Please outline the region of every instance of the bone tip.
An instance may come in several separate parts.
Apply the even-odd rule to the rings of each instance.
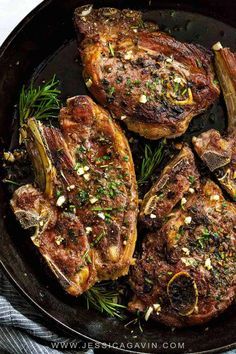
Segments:
[[[212,48],[214,51],[218,51],[222,49],[223,49],[223,46],[222,45],[219,41],[213,45]]]

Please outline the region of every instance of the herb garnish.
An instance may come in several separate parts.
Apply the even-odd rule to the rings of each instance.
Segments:
[[[114,49],[110,42],[108,42],[108,45],[111,56],[114,57],[115,56]]]
[[[93,211],[111,211],[115,208],[111,207],[103,207],[105,208],[101,207],[95,207],[90,209]]]
[[[109,86],[106,91],[108,96],[112,96],[115,92],[115,87],[113,86]]]
[[[6,183],[18,186],[22,185],[21,184],[15,181],[7,179],[4,179],[3,182]]]
[[[102,313],[106,313],[112,317],[117,317],[122,319],[123,317],[120,312],[121,307],[122,308],[126,308],[127,307],[123,305],[118,303],[118,299],[119,293],[115,290],[107,290],[103,284],[97,284],[91,288],[84,294],[86,297],[87,304],[87,308],[88,310],[91,306],[96,309]]]
[[[185,229],[184,231],[184,227],[185,226],[181,225],[178,230],[176,235],[175,238],[177,241],[181,238],[180,237],[184,235]]]
[[[200,245],[200,246],[203,250],[204,247],[211,237],[211,235],[208,229],[206,228],[205,228],[202,233],[201,237],[197,240]]]
[[[33,80],[30,85],[27,89],[23,86],[20,96],[19,103],[19,115],[20,125],[22,126],[30,117],[34,117],[39,120],[44,119],[55,118],[60,108],[60,102],[58,97],[61,92],[57,87],[59,83],[59,81],[55,79],[55,74],[53,78],[41,86],[36,87],[35,89]]]
[[[78,190],[77,198],[81,204],[83,204],[87,202],[89,198],[89,193],[85,190],[80,190],[79,192]]]
[[[145,276],[144,281],[149,284],[153,284],[153,280],[150,279],[146,277]]]
[[[133,320],[132,320],[128,322],[128,323],[124,325],[125,328],[130,326],[132,325],[136,325],[138,324],[139,329],[142,334],[143,332],[143,330],[141,321],[143,318],[143,314],[138,310],[137,309],[136,316]]]
[[[85,260],[87,264],[91,264],[92,262],[91,258],[89,254],[90,249],[87,249],[83,255],[82,258],[82,260]]]
[[[194,184],[195,180],[195,176],[190,175],[189,178],[188,178],[190,183],[193,184]]]
[[[93,242],[90,243],[90,247],[92,247],[92,248],[97,245],[106,234],[104,231],[100,233],[93,241]]]
[[[146,182],[160,163],[162,161],[164,154],[163,152],[165,143],[167,143],[165,139],[160,142],[158,147],[156,149],[152,149],[150,145],[146,143],[144,150],[144,157],[142,162],[140,174],[138,178],[138,184],[142,184]]]

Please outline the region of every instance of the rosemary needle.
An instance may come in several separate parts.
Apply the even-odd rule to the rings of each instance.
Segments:
[[[23,87],[20,94],[19,103],[19,114],[20,126],[26,123],[30,117],[34,117],[39,120],[44,119],[54,118],[57,114],[60,107],[60,102],[58,97],[61,92],[57,87],[60,82],[56,79],[54,74],[52,79],[45,83],[41,86],[35,87],[34,86],[33,80],[28,88]]]
[[[7,179],[4,179],[3,182],[6,183],[18,186],[22,185],[21,184],[15,181]]]
[[[86,299],[87,303],[87,307],[89,310],[90,306],[91,306],[96,309],[100,312],[105,313],[111,316],[112,317],[116,317],[121,318],[123,317],[119,310],[122,308],[126,308],[126,306],[122,305],[117,302],[118,300],[119,293],[117,291],[113,290],[108,290],[101,284],[97,284],[88,290],[85,294]]]
[[[165,139],[160,142],[158,147],[156,149],[152,149],[150,145],[146,143],[144,150],[144,157],[142,161],[141,169],[138,180],[138,184],[142,184],[146,182],[160,163],[162,160],[164,153],[163,155],[164,146],[166,142]]]

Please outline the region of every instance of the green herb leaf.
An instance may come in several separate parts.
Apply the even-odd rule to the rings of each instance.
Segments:
[[[21,184],[15,181],[7,179],[4,179],[3,182],[6,183],[18,186],[22,185]]]
[[[35,88],[33,81],[27,89],[23,86],[20,96],[19,103],[19,118],[21,126],[27,122],[30,117],[34,117],[39,120],[46,119],[55,118],[57,115],[60,108],[60,102],[58,97],[61,92],[57,87],[59,83],[59,81],[55,79],[55,75],[51,80],[39,87]]]
[[[95,207],[90,209],[93,211],[111,211],[115,208],[111,207]]]
[[[188,178],[190,183],[193,184],[194,184],[195,180],[195,176],[191,176],[190,174],[189,178]]]
[[[97,245],[106,234],[104,231],[100,233],[93,241],[93,242],[90,243],[90,247],[92,248]]]
[[[114,49],[110,42],[108,42],[108,45],[111,56],[114,57],[115,56]]]
[[[85,190],[80,190],[79,192],[78,190],[77,197],[78,201],[82,204],[86,203],[89,199],[89,193]]]
[[[111,96],[109,97],[113,96],[113,95],[115,92],[115,87],[113,86],[109,86],[106,91],[108,96]]]
[[[84,294],[86,298],[87,303],[87,307],[89,310],[90,306],[98,310],[99,312],[104,313],[112,317],[117,317],[122,319],[123,317],[119,310],[122,308],[126,308],[126,306],[119,304],[118,301],[119,293],[115,290],[107,290],[105,286],[102,284],[97,284],[91,288]]]
[[[146,277],[144,279],[146,283],[151,284],[153,284],[153,280],[150,279]]]
[[[164,147],[166,142],[165,139],[160,142],[158,147],[154,150],[152,150],[151,146],[148,144],[145,145],[144,152],[144,157],[142,162],[140,174],[138,178],[138,184],[142,184],[146,182],[160,163],[162,161],[164,154]]]

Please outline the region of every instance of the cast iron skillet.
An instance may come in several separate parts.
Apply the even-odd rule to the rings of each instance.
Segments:
[[[75,299],[67,296],[53,279],[46,274],[27,234],[21,230],[9,208],[9,196],[1,184],[0,193],[0,263],[13,284],[25,295],[26,299],[35,304],[53,324],[76,337],[94,341],[117,347],[121,344],[121,351],[157,353],[181,353],[186,352],[204,353],[224,351],[236,347],[236,318],[235,305],[231,307],[226,313],[205,326],[172,331],[164,326],[150,322],[144,325],[144,334],[137,329],[132,333],[120,321],[105,317],[93,310],[87,311],[81,299]],[[26,17],[7,39],[0,50],[0,142],[2,148],[8,148],[14,127],[17,123],[13,119],[13,106],[17,99],[21,86],[33,76],[39,81],[50,78],[55,72],[61,83],[63,101],[69,96],[86,93],[81,74],[81,68],[76,59],[76,44],[72,21],[73,11],[76,7],[87,3],[87,1],[75,0],[49,0],[44,2]],[[197,42],[210,48],[213,43],[219,40],[226,46],[230,46],[232,50],[236,50],[236,2],[232,0],[200,0],[193,2],[186,0],[177,1],[165,0],[134,1],[130,0],[98,0],[93,2],[96,7],[109,6],[145,10],[145,17],[157,21],[161,29],[170,31],[177,39]],[[204,118],[193,121],[186,137],[214,126],[221,130],[225,129],[225,107],[221,100]]]

